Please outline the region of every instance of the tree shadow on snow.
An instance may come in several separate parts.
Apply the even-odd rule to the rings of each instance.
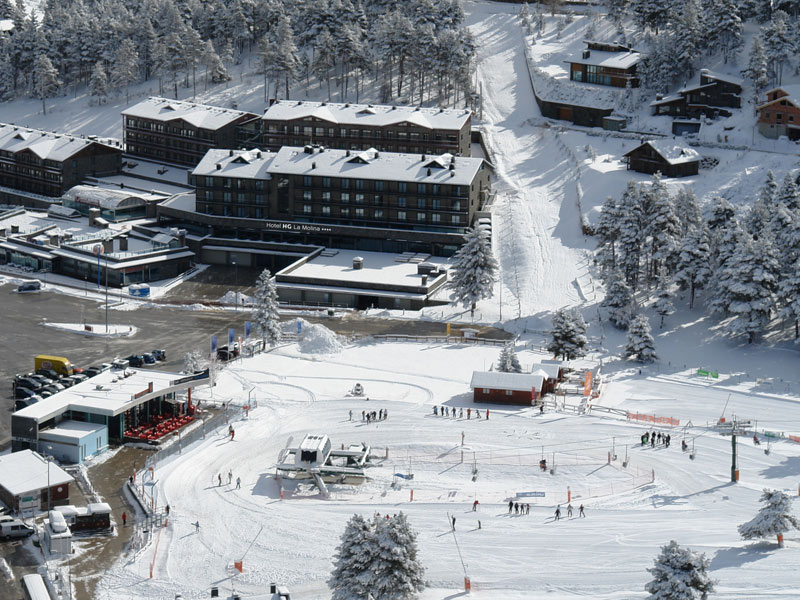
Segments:
[[[778,545],[763,541],[742,547],[735,547],[717,550],[710,564],[710,570],[717,570],[726,568],[737,567],[766,558],[777,548]]]
[[[796,456],[786,457],[780,464],[771,466],[759,472],[760,475],[766,478],[780,478],[797,476],[800,472],[800,457]]]

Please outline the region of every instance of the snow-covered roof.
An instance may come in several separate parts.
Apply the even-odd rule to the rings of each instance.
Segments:
[[[699,161],[701,156],[694,149],[675,139],[661,139],[657,140],[650,140],[637,147],[638,148],[644,145],[649,145],[656,152],[667,162],[671,165],[674,165]],[[627,156],[637,148],[623,155]]]
[[[742,86],[745,81],[741,78],[733,75],[723,74],[707,69],[701,69],[700,74],[701,76],[705,76],[713,79],[730,83],[740,86]]]
[[[520,391],[530,391],[534,389],[541,391],[544,380],[544,376],[528,373],[510,373],[498,371],[474,371],[472,377],[470,385],[471,389],[480,389],[478,388],[505,390]]]
[[[48,461],[36,452],[28,449],[0,456],[0,485],[4,488],[13,496],[18,496],[26,493],[48,488],[48,478],[51,487],[72,482],[74,478],[54,463],[49,464],[49,476],[48,472]]]
[[[216,130],[233,122],[240,118],[252,114],[242,111],[156,97],[151,97],[122,111],[121,115],[166,122],[180,119],[198,128],[210,130]]]
[[[100,208],[106,210],[116,210],[141,206],[145,206],[148,201],[163,199],[163,196],[159,196],[122,189],[112,189],[86,185],[77,185],[68,190],[63,197],[76,203]]]
[[[6,32],[10,31],[14,29],[14,23],[12,19],[2,19],[0,22],[0,32]]]
[[[643,57],[638,51],[633,50],[626,52],[612,52],[597,50],[589,50],[584,52],[579,56],[574,57],[565,62],[570,63],[626,70],[639,63]],[[590,53],[587,58],[583,57],[586,52]]]
[[[259,179],[270,179],[268,168],[275,157],[275,153],[255,149],[246,151],[238,150],[227,150],[213,149],[208,151],[191,174],[199,176],[220,176],[236,178]]]
[[[797,107],[800,107],[800,84],[790,84],[786,85],[782,85],[767,91],[764,96],[767,96],[772,93],[779,90],[783,91],[786,95],[771,101],[763,103],[758,107],[759,109],[765,106],[781,100],[785,100],[789,101]]]
[[[348,150],[320,149],[315,147],[312,152],[305,152],[304,148],[284,146],[277,153],[268,169],[269,173],[280,174],[309,175],[359,179],[435,183],[453,185],[470,185],[478,173],[486,164],[482,158],[458,157],[447,154],[447,158],[428,155],[401,153],[378,152],[374,148],[358,153]]]
[[[94,144],[102,146],[106,149],[121,152],[121,150],[98,142],[94,140],[85,139],[78,136],[53,133],[6,124],[0,123],[0,150],[16,153],[25,150],[31,151],[42,160],[65,161],[80,151]]]
[[[310,117],[314,117],[338,125],[387,126],[407,122],[428,129],[459,130],[471,118],[471,112],[466,109],[453,109],[425,108],[408,106],[372,105],[341,103],[309,102],[300,101],[285,100],[276,102],[265,111],[263,116],[264,120],[286,121]]]
[[[679,94],[674,95],[668,95],[661,98],[655,100],[650,103],[650,106],[656,106],[668,104],[678,101],[681,101],[685,98]]]
[[[682,93],[687,93],[713,87],[717,84],[711,83],[702,84],[700,83],[695,83],[697,84],[689,85],[679,90],[679,93],[684,94]]]
[[[50,429],[44,430],[39,433],[39,439],[57,442],[61,442],[74,443],[92,433],[105,429],[105,425],[93,423],[68,420],[64,420],[56,427]]]
[[[536,374],[539,372],[543,372],[547,378],[552,379],[557,379],[559,375],[559,372],[562,368],[562,364],[558,363],[542,363],[540,364],[534,364],[532,367],[532,373]]]

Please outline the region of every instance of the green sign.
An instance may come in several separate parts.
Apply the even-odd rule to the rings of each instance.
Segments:
[[[705,370],[701,369],[698,369],[697,371],[697,375],[704,376],[708,376],[709,374],[709,372]]]

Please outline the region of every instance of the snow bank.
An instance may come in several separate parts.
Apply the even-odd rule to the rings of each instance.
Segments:
[[[219,300],[220,303],[229,304],[253,304],[253,297],[247,295],[240,292],[229,290]]]
[[[336,354],[342,351],[343,347],[338,335],[321,324],[313,324],[299,317],[281,323],[281,332],[289,334],[296,334],[298,329],[298,324],[300,324],[300,332],[298,342],[299,350],[304,353],[313,354]]]
[[[106,324],[57,323],[49,322],[42,322],[43,326],[70,332],[86,336],[111,337],[129,337],[135,335],[137,328],[131,325],[119,325],[109,324],[106,329]]]

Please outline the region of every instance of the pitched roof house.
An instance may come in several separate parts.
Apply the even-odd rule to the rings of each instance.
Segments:
[[[757,123],[759,132],[765,137],[774,139],[785,135],[791,140],[800,140],[800,84],[791,84],[777,87],[766,92],[766,101],[756,108],[759,115]]]
[[[700,155],[693,149],[676,139],[660,139],[647,141],[623,155],[627,160],[627,169],[650,174],[658,172],[667,177],[679,177],[698,174],[699,169]]]

